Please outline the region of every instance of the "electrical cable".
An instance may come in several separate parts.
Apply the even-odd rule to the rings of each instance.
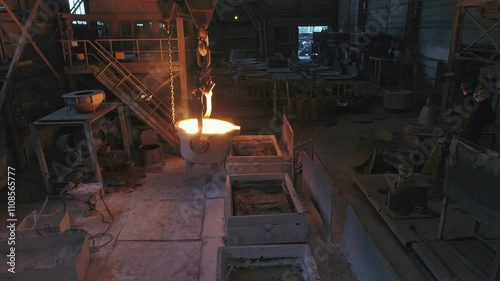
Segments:
[[[106,220],[104,214],[96,208],[93,209],[100,214],[102,222],[108,224],[108,226],[104,232],[93,235],[87,231],[83,229],[74,227],[69,228],[65,233],[73,231],[78,231],[85,232],[89,237],[92,241],[91,252],[96,252],[103,247],[107,245],[112,242],[114,238],[112,234],[108,233],[111,228],[114,224],[115,219],[110,209],[106,202],[102,196],[98,195],[106,209],[106,210],[109,215],[111,220]],[[65,201],[69,199],[84,203],[89,208],[87,209],[92,209],[89,202],[82,199],[78,197],[68,193],[65,191],[60,194],[55,196],[49,196],[46,198],[53,199],[61,199],[63,203],[64,207],[64,211],[66,211],[66,206],[70,204]],[[96,245],[96,240],[107,237],[109,239],[100,245]],[[42,236],[42,234],[36,229],[37,233]],[[77,204],[74,204],[75,208],[79,208]]]

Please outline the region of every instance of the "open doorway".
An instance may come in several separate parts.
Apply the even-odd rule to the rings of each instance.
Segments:
[[[318,54],[314,54],[312,46],[313,42],[313,32],[320,32],[328,29],[328,26],[299,26],[298,29],[298,55],[299,59],[309,59],[313,58]]]

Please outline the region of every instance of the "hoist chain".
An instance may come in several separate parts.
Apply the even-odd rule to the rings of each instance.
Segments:
[[[170,88],[171,100],[171,106],[172,124],[176,123],[175,122],[176,117],[175,112],[175,100],[174,81],[172,57],[172,52],[171,39],[172,37],[171,32],[171,28],[170,19],[169,21],[168,19],[166,28],[168,39],[167,38],[168,47],[169,67]]]

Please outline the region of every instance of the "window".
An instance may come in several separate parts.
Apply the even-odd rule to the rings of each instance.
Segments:
[[[86,14],[85,9],[85,5],[83,0],[68,0],[71,14],[81,15],[85,15]],[[73,21],[73,25],[74,24],[86,25],[88,23],[85,21]]]
[[[298,55],[300,59],[309,59],[312,57],[317,56],[317,48],[313,48],[313,41],[314,33],[321,32],[328,29],[328,26],[298,26],[298,37],[299,41],[298,50]]]

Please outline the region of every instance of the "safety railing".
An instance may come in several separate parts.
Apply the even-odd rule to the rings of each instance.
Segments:
[[[105,68],[100,70],[103,72],[109,69],[111,69],[120,76],[128,78],[134,87],[141,89],[144,93],[150,90],[134,75],[117,59],[101,45],[95,44],[88,40],[62,40],[63,48],[63,52],[66,63],[69,59],[70,64],[69,65],[70,69],[82,69],[76,66],[72,63],[75,57],[79,61],[84,62],[85,69],[92,69],[91,66],[101,65]]]
[[[92,71],[96,78],[103,80],[102,82],[108,84],[110,89],[142,119],[153,127],[162,137],[168,141],[172,138],[166,131],[173,125],[166,120],[171,120],[171,109],[157,97],[132,73],[101,45],[93,43],[87,40],[62,40],[64,57],[67,62],[69,60],[70,69],[77,69],[72,60],[75,54],[81,62],[79,66]],[[82,56],[79,55],[86,54]]]
[[[152,38],[147,38],[145,39],[102,39],[94,40],[98,43],[110,53],[115,55],[116,57],[120,57],[120,61],[125,62],[152,62],[169,63],[168,46],[168,39],[158,38],[160,39]],[[179,57],[178,42],[177,38],[172,38],[171,41],[173,62],[179,62]]]
[[[100,46],[104,50],[111,55],[118,61],[122,63],[134,63],[147,65],[152,63],[163,66],[168,66],[169,60],[168,39],[162,38],[146,38],[144,39],[101,39],[95,40],[92,44]],[[64,53],[66,65],[72,70],[82,69],[82,61],[88,67],[86,59],[92,51],[91,49],[81,48],[78,44],[85,41],[92,42],[88,40],[63,40]],[[188,67],[193,64],[195,59],[194,48],[194,37],[187,37],[184,39],[186,48],[181,51],[178,48],[178,38],[171,38],[172,50],[172,62],[177,65],[180,63],[180,56],[185,56]]]

